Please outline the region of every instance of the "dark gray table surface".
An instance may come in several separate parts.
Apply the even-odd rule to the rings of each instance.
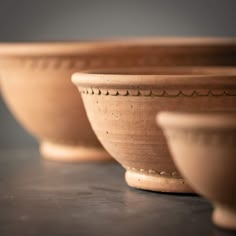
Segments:
[[[210,218],[212,207],[202,198],[192,195],[187,196],[181,195],[157,193],[139,190],[130,188],[126,185],[123,177],[124,171],[116,162],[108,163],[65,164],[46,161],[41,158],[36,150],[0,150],[0,235],[20,235],[24,236],[31,235],[114,235],[131,236],[152,235],[159,236],[180,235],[197,236],[210,235],[218,236],[235,235],[234,233],[221,230],[213,226]]]

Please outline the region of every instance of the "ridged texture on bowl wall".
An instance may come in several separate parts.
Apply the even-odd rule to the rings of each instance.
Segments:
[[[234,89],[230,90],[218,89],[173,89],[139,89],[114,89],[104,88],[100,89],[98,85],[96,88],[91,88],[81,85],[80,90],[84,101],[88,116],[93,128],[99,139],[109,153],[115,158],[129,171],[137,172],[144,175],[162,177],[167,177],[166,182],[168,182],[168,178],[172,178],[177,179],[181,178],[172,161],[162,132],[157,126],[155,122],[155,117],[158,112],[163,110],[180,111],[191,111],[195,110],[199,111],[212,110],[231,110],[235,109],[236,99],[236,92]],[[156,185],[155,188],[148,186],[143,186],[137,184],[138,187],[154,190],[158,190],[172,192],[185,192],[192,191],[187,186],[177,191],[174,185],[165,187]]]

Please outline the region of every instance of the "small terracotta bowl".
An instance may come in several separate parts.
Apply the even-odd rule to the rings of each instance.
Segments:
[[[0,73],[2,94],[11,111],[24,127],[39,140],[41,153],[46,159],[61,161],[104,160],[111,159],[101,146],[94,134],[87,119],[81,99],[75,88],[70,81],[71,73],[87,69],[116,67],[168,65],[236,65],[236,39],[153,39],[137,39],[109,41],[83,42],[20,43],[0,44]]]
[[[195,110],[199,111],[206,110],[231,110],[235,109],[236,99],[236,69],[190,68],[169,68],[159,68],[133,69],[93,71],[85,73],[78,73],[73,75],[72,80],[78,87],[83,99],[89,120],[98,138],[105,148],[126,170],[126,180],[129,186],[148,190],[170,192],[190,192],[192,191],[178,173],[171,159],[161,130],[156,126],[155,117],[157,111],[168,110],[178,111],[185,110],[190,111]],[[229,75],[209,75],[212,74],[222,74],[225,73]]]
[[[234,114],[222,113],[217,114],[203,113],[202,114],[174,113],[160,113],[157,118],[157,122],[162,128],[166,137],[168,145],[172,154],[175,164],[182,174],[195,190],[210,200],[214,204],[213,220],[215,224],[221,227],[236,230],[236,111]]]

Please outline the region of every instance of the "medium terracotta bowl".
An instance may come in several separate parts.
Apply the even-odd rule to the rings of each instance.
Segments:
[[[135,39],[133,40],[128,40],[85,42],[43,43],[20,43],[0,44],[0,70],[1,84],[3,96],[7,104],[14,115],[27,130],[39,140],[41,153],[45,158],[60,161],[105,160],[110,158],[108,154],[102,149],[87,120],[81,99],[77,92],[75,87],[70,83],[70,77],[73,72],[92,68],[127,67],[131,66],[162,65],[236,65],[236,43],[235,39]]]
[[[89,120],[98,138],[105,148],[126,170],[126,180],[129,186],[148,190],[170,192],[190,192],[192,191],[178,173],[172,161],[162,133],[160,129],[156,127],[155,120],[156,111],[168,110],[177,111],[185,110],[190,111],[195,110],[199,111],[206,110],[235,110],[236,97],[236,69],[190,68],[159,68],[154,69],[150,68],[114,70],[92,71],[85,73],[78,73],[73,75],[72,80],[78,87],[83,99]]]
[[[236,230],[236,113],[232,114],[225,113],[215,114],[204,114],[170,113],[159,113],[157,121],[163,129],[169,147],[176,165],[182,174],[195,190],[210,200],[214,206],[213,220],[215,224],[222,227]]]

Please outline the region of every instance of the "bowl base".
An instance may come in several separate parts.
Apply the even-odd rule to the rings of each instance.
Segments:
[[[194,192],[184,180],[180,178],[164,177],[165,176],[150,175],[137,172],[133,171],[127,170],[125,174],[126,181],[129,186],[132,187],[147,190],[163,192],[178,193],[194,193]]]
[[[212,219],[213,217],[213,222],[218,226],[222,228],[232,230],[236,230],[236,209],[234,208],[227,207],[217,204],[215,204],[215,210],[214,208]]]
[[[71,146],[46,142],[42,142],[40,145],[40,152],[43,157],[44,158],[48,160],[60,162],[77,162],[96,161],[109,161],[113,160],[111,156],[102,148],[85,147],[77,146]]]

